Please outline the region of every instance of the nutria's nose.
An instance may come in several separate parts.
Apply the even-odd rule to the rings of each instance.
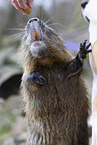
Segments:
[[[39,21],[39,19],[37,18],[33,18],[29,20],[29,24],[30,23],[34,21]]]
[[[84,0],[81,2],[81,6],[84,10],[86,6],[87,5],[89,0]]]

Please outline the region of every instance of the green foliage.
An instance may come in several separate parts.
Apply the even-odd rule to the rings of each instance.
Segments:
[[[11,128],[10,124],[7,124],[3,126],[2,127],[0,130],[0,136],[2,136],[2,135],[11,133]]]

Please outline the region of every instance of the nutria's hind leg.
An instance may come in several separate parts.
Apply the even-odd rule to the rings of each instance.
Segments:
[[[31,85],[37,85],[41,86],[45,85],[47,81],[43,74],[39,72],[34,71],[34,72],[31,73],[26,76],[23,80],[24,83],[28,85],[28,84]]]

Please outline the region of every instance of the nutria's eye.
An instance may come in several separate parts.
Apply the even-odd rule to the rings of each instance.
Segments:
[[[45,32],[45,25],[43,23],[42,27],[42,31]]]
[[[40,19],[39,24],[41,27],[45,27],[44,23],[43,23]]]
[[[42,22],[42,26],[44,29],[45,26]]]

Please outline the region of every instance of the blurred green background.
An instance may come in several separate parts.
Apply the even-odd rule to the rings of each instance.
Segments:
[[[79,49],[79,43],[84,41],[84,40],[88,39],[89,36],[88,31],[88,24],[85,23],[83,17],[82,19],[80,5],[81,0],[34,0],[33,5],[33,9],[32,13],[28,16],[24,15],[19,12],[12,6],[8,0],[3,0],[5,1],[0,0],[0,145],[25,145],[26,143],[26,121],[24,115],[23,108],[24,108],[22,100],[19,89],[20,81],[21,83],[22,70],[18,63],[19,58],[18,57],[17,53],[20,42],[23,35],[23,31],[21,30],[26,27],[25,26],[28,20],[33,17],[37,17],[41,19],[45,22],[49,21],[47,22],[48,25],[56,30],[63,38],[65,42],[67,49],[68,49],[73,52],[75,56]],[[88,57],[85,61],[83,74],[83,78],[87,87],[88,95],[89,100],[91,100],[92,75],[88,60]]]

